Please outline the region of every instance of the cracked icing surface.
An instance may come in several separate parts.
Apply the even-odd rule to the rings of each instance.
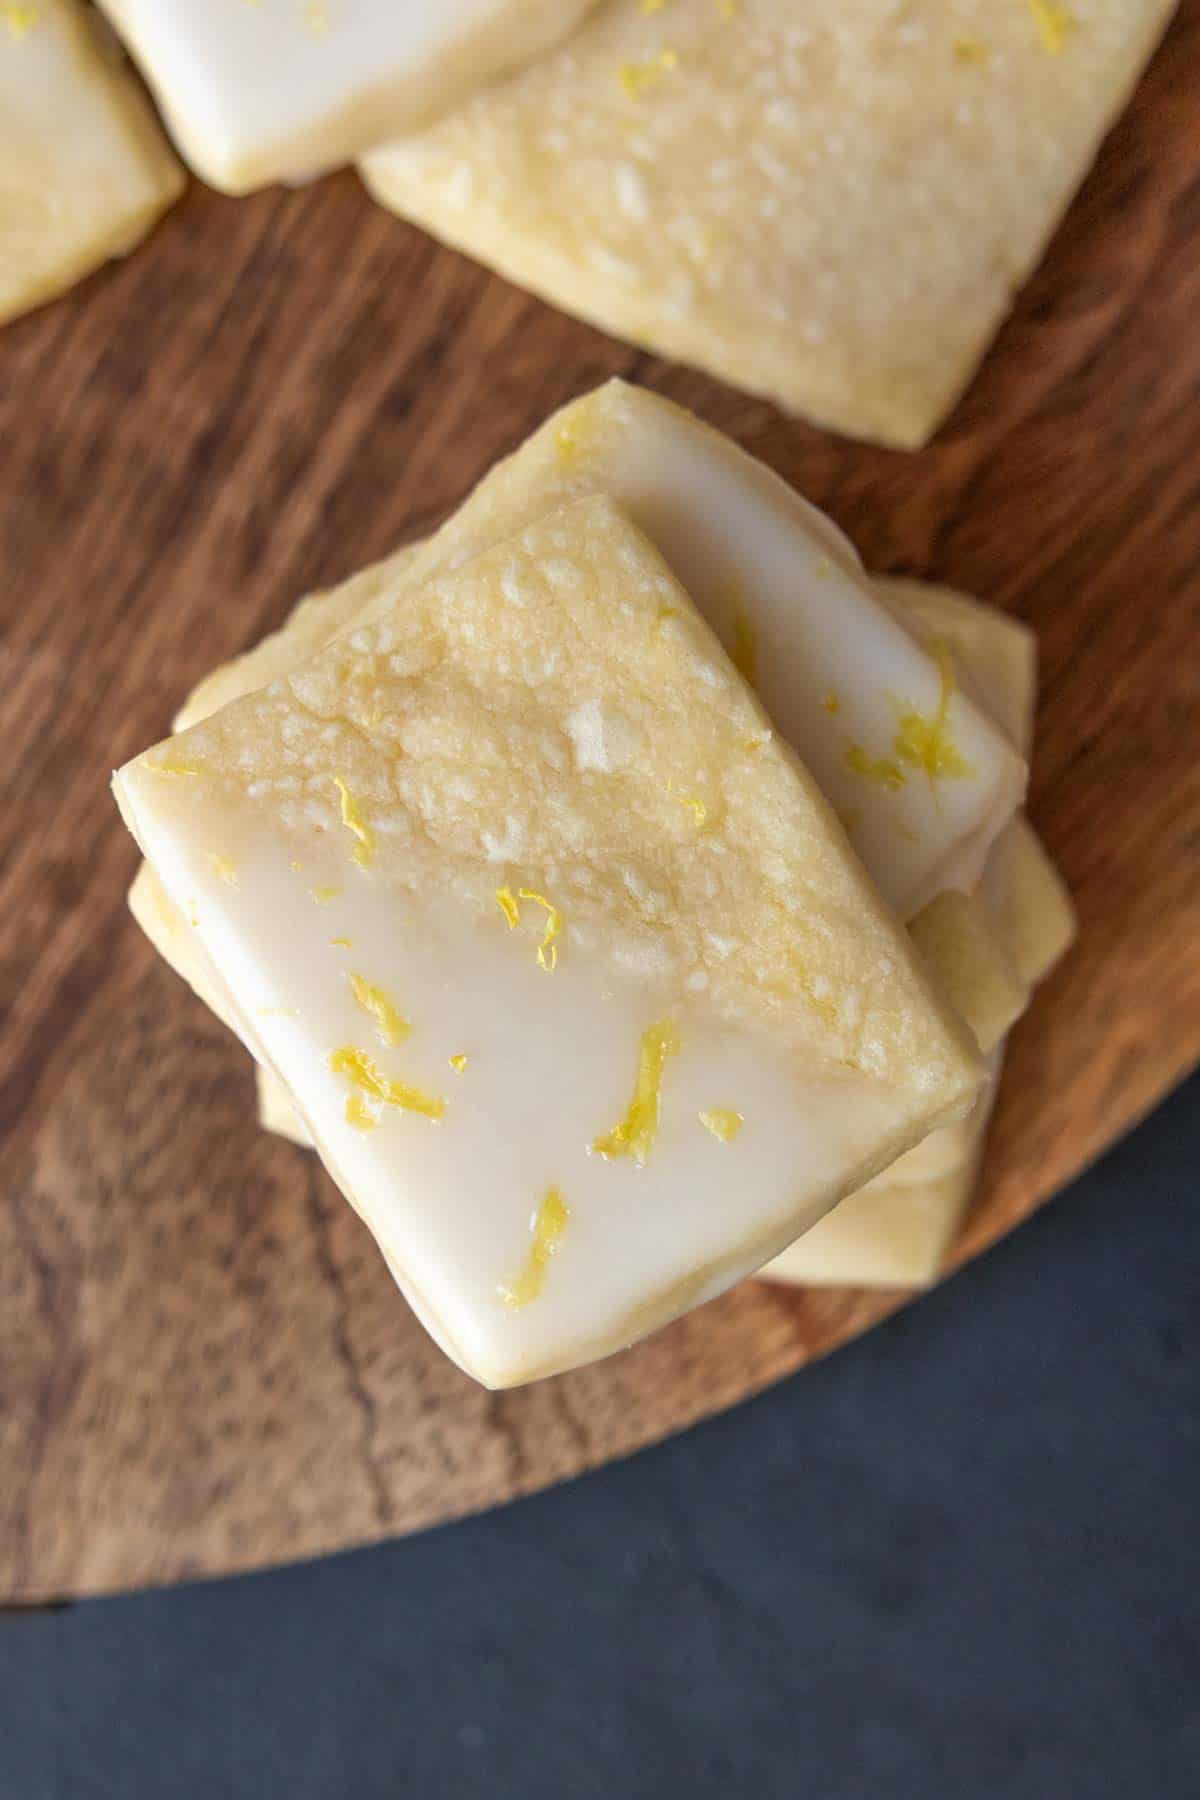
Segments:
[[[193,168],[214,186],[239,193],[272,181],[301,179],[347,161],[385,136],[435,117],[482,85],[560,42],[596,2],[589,0],[422,0],[195,0],[102,0],[103,6],[141,64]]]
[[[659,557],[607,500],[589,499],[550,517],[331,643],[319,657],[128,766],[116,783],[123,805],[176,908],[185,907],[251,1051],[283,1078],[330,1169],[377,1236],[422,1316],[478,1378],[500,1386],[606,1352],[741,1276],[975,1094],[978,1067],[854,862],[823,800],[780,741]],[[680,1040],[662,1072],[659,1125],[643,1161],[592,1153],[595,1134],[625,1116],[638,1045],[649,1025],[669,1018]],[[514,1311],[496,1298],[527,1256],[530,1208],[554,1187],[571,1216],[535,1302]],[[622,718],[639,751],[617,767],[577,769],[568,719],[589,699]],[[400,1007],[412,1034],[394,1049],[379,1044],[331,937],[350,938],[354,969]],[[562,915],[556,966],[537,964],[545,909],[532,905],[529,930],[510,931],[495,898],[498,887],[542,896]],[[344,1108],[364,1056],[380,1092],[436,1098],[438,1116],[386,1104],[370,1130]],[[342,821],[339,780],[374,836],[366,867]],[[746,1120],[734,1141],[719,1143],[699,1118],[717,1100]],[[447,1059],[469,1048],[469,1067],[447,1088]],[[705,797],[704,824],[677,801],[676,791]],[[237,868],[235,887],[213,869],[213,850]],[[339,889],[328,909],[313,905],[312,886]],[[198,771],[164,777],[155,763]]]
[[[16,0],[0,13],[0,322],[54,297],[107,259],[131,250],[183,188],[183,177],[132,79],[101,47],[83,7],[72,0]]]
[[[377,199],[516,281],[606,330],[698,365],[837,429],[906,447],[924,442],[953,403],[1079,182],[1173,10],[1173,0],[1070,0],[1071,30],[1053,55],[1029,6],[973,0],[745,0],[681,0],[651,11],[638,0],[610,0],[560,49],[423,132],[369,155],[363,172]]]

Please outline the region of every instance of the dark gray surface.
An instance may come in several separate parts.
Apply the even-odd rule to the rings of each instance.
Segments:
[[[1200,1265],[1200,1079],[1051,1209],[912,1311],[762,1398],[634,1460],[494,1515],[383,1548],[261,1577],[0,1620],[0,1794],[7,1800],[254,1796],[520,1800],[633,1800],[666,1794],[799,1800],[1194,1800],[1200,1792]]]

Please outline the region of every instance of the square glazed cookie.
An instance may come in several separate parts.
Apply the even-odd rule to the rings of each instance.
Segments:
[[[1174,10],[1170,0],[759,0],[609,0],[564,47],[420,133],[366,158],[366,181],[380,202],[569,312],[659,353],[682,359],[836,430],[906,448],[922,444],[954,404],[1088,168]]]
[[[544,517],[454,570],[430,577],[268,688],[246,696],[128,765],[115,780],[121,807],[173,905],[184,915],[250,1050],[278,1076],[332,1174],[371,1228],[417,1314],[463,1367],[490,1386],[512,1385],[611,1352],[740,1279],[928,1132],[971,1108],[984,1074],[966,1034],[931,989],[904,932],[877,899],[822,794],[779,737],[658,551],[608,498],[592,495]]]

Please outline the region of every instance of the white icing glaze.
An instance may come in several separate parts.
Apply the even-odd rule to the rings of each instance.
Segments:
[[[988,1121],[998,1088],[1004,1052],[1003,1041],[988,1056],[989,1084],[971,1116],[931,1133],[857,1193],[848,1197],[763,1271],[763,1277],[801,1285],[922,1285],[934,1280],[972,1196]],[[951,591],[910,581],[895,580],[876,583],[881,598],[915,629],[948,639],[992,717],[1027,755],[1032,742],[1036,657],[1031,633],[1017,621]],[[1024,1003],[1072,941],[1076,924],[1065,886],[1023,816],[1016,817],[992,845],[981,885],[969,902],[990,921],[997,943],[1024,993]]]
[[[481,920],[446,894],[432,908],[399,899],[331,851],[324,863],[309,850],[298,873],[286,844],[262,842],[255,819],[211,815],[200,797],[190,832],[154,814],[125,789],[141,840],[171,895],[193,913],[197,936],[254,1055],[282,1079],[331,1172],[375,1235],[422,1318],[469,1372],[490,1386],[506,1386],[618,1348],[682,1307],[655,1303],[712,1266],[716,1289],[741,1278],[813,1221],[912,1116],[910,1098],[836,1068],[801,1075],[787,1050],[759,1033],[723,1029],[683,1006],[669,979],[615,973],[568,942],[552,976],[538,967],[531,933],[509,933],[500,914]],[[679,1025],[683,1047],[666,1069],[659,1136],[645,1167],[591,1153],[589,1145],[622,1118],[631,1096],[640,1033],[667,1012]],[[331,1053],[348,1044],[364,1050],[381,1069],[447,1102],[440,1122],[385,1106],[373,1131],[347,1123],[348,1078],[330,1068]],[[530,1248],[530,1221],[549,1187],[561,1189],[570,1222],[537,1302],[513,1311],[498,1290],[521,1269]],[[414,1028],[403,1045],[386,1047],[354,996],[349,976],[359,971],[385,991]],[[712,1105],[734,1105],[747,1119],[733,1146],[717,1143],[697,1117]],[[216,840],[237,873],[236,886],[223,878],[199,844]],[[326,906],[314,903],[312,888],[340,888]],[[470,1063],[460,1076],[448,1059],[465,1051]]]
[[[297,180],[351,159],[389,132],[430,119],[479,86],[544,51],[571,30],[595,0],[101,0],[154,87],[179,144],[197,172],[217,187],[239,193],[275,180]]]

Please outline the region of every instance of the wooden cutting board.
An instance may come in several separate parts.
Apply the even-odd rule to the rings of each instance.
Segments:
[[[908,1297],[746,1285],[630,1353],[525,1391],[484,1394],[438,1354],[406,1311],[362,1227],[307,1155],[257,1133],[247,1059],[148,949],[123,908],[136,857],[106,792],[109,770],[165,732],[173,707],[201,674],[278,623],[294,598],[433,528],[484,471],[556,406],[614,372],[656,387],[723,428],[837,517],[874,569],[930,576],[998,601],[1038,626],[1044,677],[1031,811],[1075,889],[1083,939],[1015,1035],[982,1195],[957,1255],[973,1255],[1020,1221],[1148,1109],[1200,1058],[1200,182],[1197,159],[1200,5],[1187,6],[965,403],[931,449],[911,457],[842,442],[562,318],[372,208],[352,176],[236,204],[197,188],[132,260],[0,335],[0,1007],[0,1598],[23,1601],[222,1573],[363,1543],[497,1503],[621,1455],[756,1391],[878,1320]]]

